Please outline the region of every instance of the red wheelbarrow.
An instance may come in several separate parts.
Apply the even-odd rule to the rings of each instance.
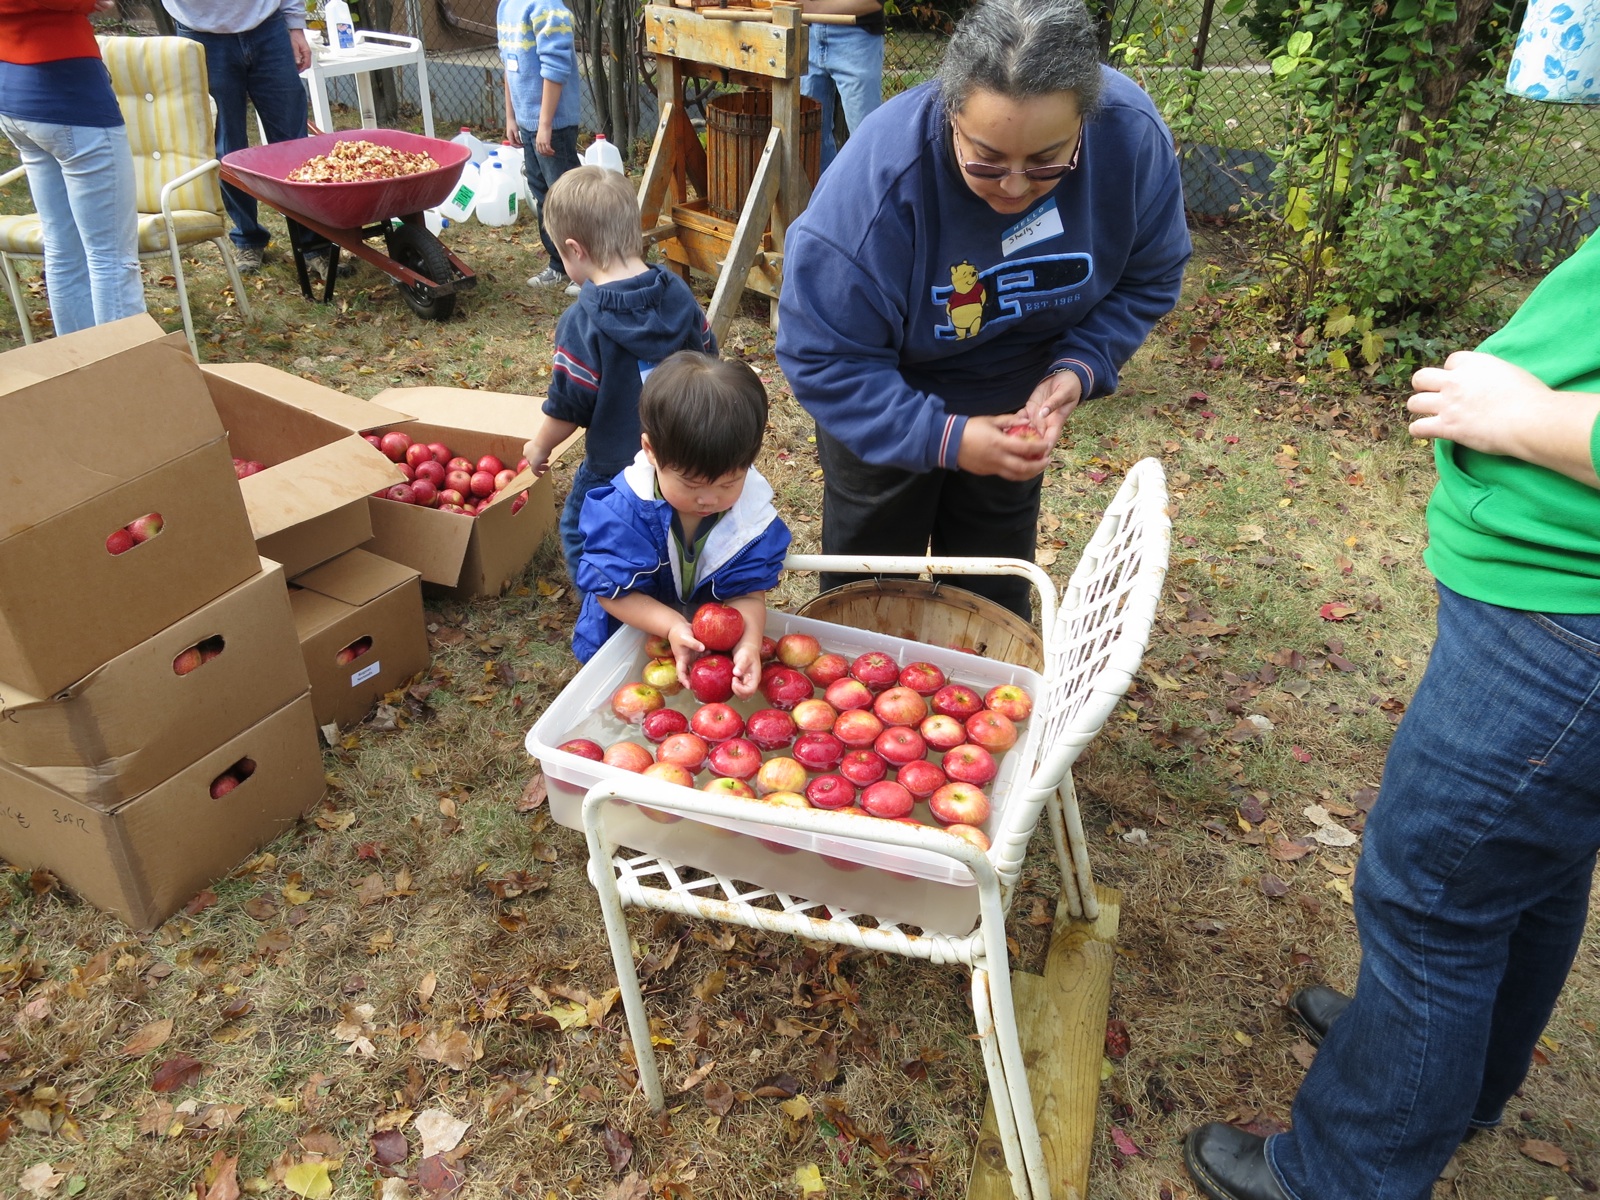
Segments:
[[[332,242],[321,301],[332,301],[341,248],[391,276],[408,306],[421,317],[443,321],[453,314],[458,293],[476,286],[476,275],[426,228],[422,213],[444,201],[455,187],[471,152],[463,145],[397,130],[359,129],[246,148],[226,155],[219,166],[222,179],[282,212],[287,219],[314,231]],[[362,140],[403,151],[427,153],[439,164],[438,168],[402,177],[345,183],[294,182],[286,178],[291,171],[344,140]],[[301,249],[293,248],[302,294],[315,299]],[[367,242],[383,236],[388,253],[381,252]]]

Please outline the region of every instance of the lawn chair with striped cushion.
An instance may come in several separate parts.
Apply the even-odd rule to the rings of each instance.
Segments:
[[[169,259],[187,337],[193,350],[196,344],[180,250],[206,240],[217,245],[241,311],[249,315],[248,302],[227,235],[229,220],[223,205],[213,131],[213,106],[208,89],[204,47],[187,38],[102,37],[99,42],[126,125],[135,171],[139,257]],[[13,266],[14,259],[43,259],[43,227],[38,215],[0,216],[0,266],[26,342],[33,340],[21,285]],[[0,186],[23,177],[22,167],[0,176]]]

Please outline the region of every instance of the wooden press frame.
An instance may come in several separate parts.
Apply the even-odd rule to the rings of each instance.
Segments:
[[[690,267],[717,279],[708,314],[709,324],[721,343],[745,289],[768,296],[770,320],[775,327],[786,230],[805,208],[811,188],[802,166],[800,147],[800,83],[807,66],[808,44],[799,6],[776,2],[770,10],[752,10],[749,19],[708,18],[693,10],[653,3],[645,8],[645,46],[657,59],[658,125],[639,195],[646,243],[654,242],[673,269],[686,278]],[[707,156],[682,103],[686,78],[701,78],[763,89],[770,93],[772,126],[737,223],[715,217],[707,206]],[[690,184],[698,198],[690,202]]]

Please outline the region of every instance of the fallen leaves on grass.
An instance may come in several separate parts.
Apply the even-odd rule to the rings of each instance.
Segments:
[[[475,1046],[472,1040],[464,1031],[451,1029],[447,1026],[440,1029],[428,1031],[418,1043],[415,1052],[419,1058],[440,1063],[453,1071],[463,1071],[482,1054]]]
[[[1285,881],[1275,874],[1271,873],[1263,873],[1259,879],[1259,887],[1263,894],[1270,898],[1282,898],[1288,894],[1289,888]]]
[[[1126,1157],[1132,1157],[1142,1154],[1141,1148],[1120,1127],[1113,1125],[1110,1129],[1111,1138],[1117,1150]]]
[[[172,1032],[174,1021],[170,1018],[164,1018],[146,1023],[124,1044],[119,1053],[125,1057],[139,1057],[157,1048],[166,1042]]]
[[[428,1109],[418,1114],[413,1124],[423,1139],[422,1156],[428,1158],[454,1150],[470,1126],[469,1122],[458,1120],[445,1111],[437,1109]]]
[[[410,1155],[410,1146],[404,1134],[399,1129],[388,1129],[374,1133],[369,1139],[374,1161],[383,1166],[391,1166],[404,1161]]]
[[[613,1174],[620,1176],[632,1158],[634,1150],[632,1140],[628,1133],[615,1127],[608,1122],[600,1130],[601,1141],[606,1153]]]
[[[196,1080],[204,1069],[204,1064],[187,1054],[180,1054],[159,1064],[153,1071],[151,1081],[151,1090],[160,1093],[169,1093],[177,1090]]]
[[[51,1195],[66,1177],[64,1173],[58,1172],[47,1162],[40,1162],[26,1169],[18,1178],[18,1184],[26,1192],[34,1196],[43,1197]]]
[[[327,1161],[302,1161],[289,1166],[284,1173],[283,1185],[290,1191],[309,1200],[328,1200],[334,1191],[329,1173],[330,1165]]]
[[[1120,1019],[1114,1018],[1107,1021],[1105,1036],[1105,1055],[1113,1061],[1119,1061],[1127,1056],[1131,1049],[1131,1039],[1126,1023]]]
[[[1320,617],[1324,620],[1334,622],[1341,622],[1356,614],[1358,610],[1353,606],[1339,602],[1330,602],[1322,605],[1319,610]]]

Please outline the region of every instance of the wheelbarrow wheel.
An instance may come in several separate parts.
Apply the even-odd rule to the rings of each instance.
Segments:
[[[428,278],[442,282],[450,279],[453,271],[450,261],[438,239],[424,227],[407,223],[391,229],[387,236],[389,255],[400,264]],[[424,285],[410,285],[397,281],[396,286],[408,306],[421,318],[442,321],[447,320],[453,313],[456,302],[455,293],[440,295]]]

